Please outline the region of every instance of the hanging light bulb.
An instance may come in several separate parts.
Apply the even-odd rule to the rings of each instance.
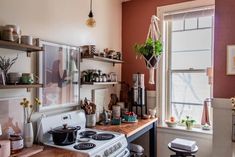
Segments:
[[[95,27],[96,23],[95,18],[94,20],[94,16],[92,10],[92,0],[90,0],[90,11],[88,17],[89,17],[86,22],[86,25],[89,27]]]

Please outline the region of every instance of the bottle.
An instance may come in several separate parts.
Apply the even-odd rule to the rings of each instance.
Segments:
[[[11,154],[15,154],[21,152],[22,151],[24,147],[24,143],[23,139],[20,135],[14,134],[15,135],[10,135],[10,140],[11,150]]]

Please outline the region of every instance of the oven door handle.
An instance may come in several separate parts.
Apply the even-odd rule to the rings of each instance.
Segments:
[[[129,157],[130,155],[130,151],[126,148],[125,150],[120,153],[117,157]]]

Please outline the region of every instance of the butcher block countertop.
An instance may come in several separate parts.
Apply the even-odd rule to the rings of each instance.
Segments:
[[[127,138],[131,136],[141,130],[144,129],[144,128],[152,123],[156,122],[158,119],[159,118],[155,118],[151,119],[142,120],[144,119],[138,119],[138,122],[134,123],[124,123],[123,121],[121,125],[96,125],[95,129],[109,131],[117,132],[125,134]]]
[[[70,151],[62,149],[55,148],[51,147],[45,147],[43,151],[35,155],[31,156],[32,157],[86,157],[80,153],[74,152],[75,151]]]
[[[125,134],[127,138],[133,135],[143,129],[147,126],[157,121],[158,119],[159,118],[155,118],[151,119],[146,119],[148,120],[139,119],[138,122],[134,123],[123,123],[120,125],[98,125],[94,128],[96,129],[108,131],[112,131],[121,133]],[[85,157],[82,154],[71,151],[49,147],[45,146],[43,151],[37,154],[32,156],[33,157]]]

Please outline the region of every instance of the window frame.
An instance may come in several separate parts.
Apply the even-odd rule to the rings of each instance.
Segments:
[[[169,89],[169,84],[167,82],[169,81],[167,76],[169,76],[168,59],[170,57],[168,52],[170,51],[170,47],[167,47],[164,45],[164,52],[161,59],[159,63],[159,67],[157,68],[156,79],[156,106],[158,110],[159,124],[163,126],[165,119],[169,118],[167,114],[165,113],[169,113],[169,106],[171,105],[167,105],[165,104],[169,104],[167,99],[166,98],[167,95],[169,95],[169,90],[168,91],[165,89]],[[169,5],[165,6],[157,7],[157,16],[159,17],[160,21],[159,25],[162,36],[162,38],[163,44],[166,40],[167,43],[167,38],[164,37],[170,35],[163,31],[167,28],[167,24],[163,22],[164,20],[164,15],[171,12],[176,12],[184,10],[190,10],[194,8],[202,8],[209,7],[214,8],[215,6],[215,0],[210,0],[206,1],[202,0],[196,0],[194,1],[186,2]],[[212,39],[212,43],[214,43],[214,32],[211,34],[213,35]],[[214,22],[213,20],[212,26],[214,29]],[[212,66],[213,64],[213,58],[212,60]],[[212,48],[212,53],[213,51],[213,46]],[[213,52],[212,54],[212,59],[213,57]]]
[[[173,106],[172,99],[172,78],[173,73],[204,73],[206,76],[206,69],[201,69],[193,68],[189,67],[188,69],[182,69],[178,68],[176,69],[172,69],[172,52],[173,54],[172,47],[172,32],[178,32],[191,31],[203,29],[211,29],[212,32],[214,30],[213,21],[214,21],[212,16],[212,25],[211,27],[199,28],[199,18],[197,18],[197,28],[193,29],[185,29],[185,19],[183,22],[183,30],[177,31],[172,30],[172,21],[166,21],[165,24],[165,33],[167,36],[165,46],[166,46],[168,51],[166,52],[169,54],[166,54],[166,60],[167,62],[165,63],[167,68],[167,74],[166,78],[167,82],[166,81],[167,86],[166,91],[166,116],[168,120],[172,114],[172,104]],[[189,103],[180,102],[176,102],[180,104],[191,105],[203,105],[203,103],[199,104],[200,103],[195,103],[187,102]],[[212,97],[212,89],[210,89],[210,97]],[[213,47],[212,44],[210,49],[208,49],[208,50],[212,51]],[[200,49],[194,49],[196,50],[192,50],[193,51],[200,51]],[[213,59],[213,53],[211,53],[211,59]],[[213,40],[213,32],[212,34],[212,42]],[[190,50],[188,50],[186,51],[192,51]],[[211,66],[212,67],[213,67],[212,63]]]

